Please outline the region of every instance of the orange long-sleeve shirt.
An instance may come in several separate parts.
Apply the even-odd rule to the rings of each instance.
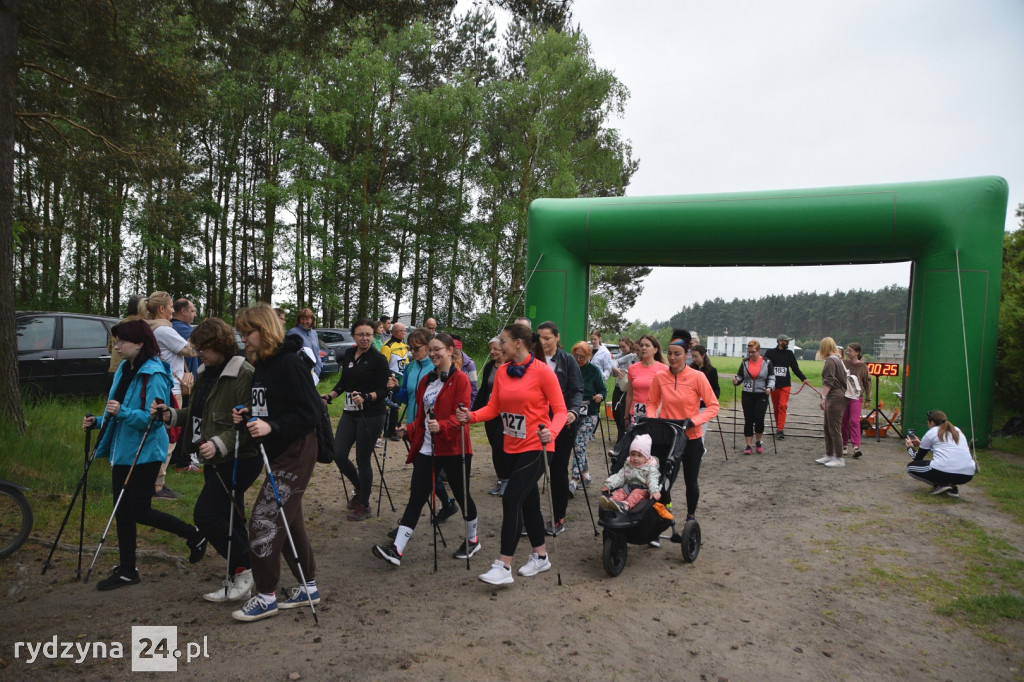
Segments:
[[[567,417],[567,410],[556,375],[547,364],[534,359],[522,378],[509,377],[505,363],[496,371],[491,395],[487,405],[471,413],[471,422],[488,421],[500,415],[504,436],[504,449],[508,454],[542,450],[537,433],[538,425],[545,424],[555,438],[565,425]],[[547,445],[549,450],[553,448],[553,441]],[[553,416],[549,416],[549,407]]]
[[[665,419],[691,419],[695,426],[686,432],[688,438],[698,438],[702,436],[702,425],[715,417],[719,412],[719,403],[705,375],[689,367],[685,367],[679,374],[674,374],[669,370],[662,371],[653,378],[648,395],[646,406],[648,417],[657,417]],[[707,408],[702,414],[699,410],[702,398]]]

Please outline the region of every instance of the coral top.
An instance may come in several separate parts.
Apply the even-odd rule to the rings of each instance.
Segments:
[[[546,363],[536,361],[531,354],[529,365],[522,377],[511,377],[507,371],[510,363],[506,363],[496,370],[491,396],[487,405],[471,413],[471,422],[485,422],[500,416],[504,437],[504,450],[508,453],[515,454],[543,449],[536,432],[541,424],[546,425],[554,438],[566,424],[567,410],[555,372]],[[553,443],[548,445],[549,450],[553,447]]]

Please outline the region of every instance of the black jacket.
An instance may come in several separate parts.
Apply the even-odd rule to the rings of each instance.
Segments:
[[[302,339],[296,335],[286,336],[283,344],[273,356],[255,362],[252,384],[252,414],[266,421],[271,427],[271,433],[262,439],[268,458],[272,459],[286,450],[292,442],[312,432],[319,422],[321,411],[320,399],[316,392],[309,366],[297,353],[302,349]]]
[[[583,403],[583,387],[582,376],[579,366],[574,357],[562,349],[558,349],[553,358],[555,365],[554,370],[563,395],[567,410],[575,413],[579,416],[586,416],[586,408]]]
[[[379,416],[385,414],[387,408],[384,402],[387,392],[387,382],[389,375],[388,363],[382,354],[371,346],[356,360],[356,346],[346,350],[340,364],[341,373],[338,381],[332,390],[339,395],[346,392],[354,391],[364,394],[363,412],[364,416]],[[370,401],[368,395],[375,392],[376,400]]]
[[[474,411],[480,409],[488,404],[493,386],[493,376],[500,366],[492,360],[488,360],[478,377],[479,381],[477,394],[470,409]]]
[[[776,347],[766,350],[762,356],[771,361],[775,376],[775,388],[777,389],[791,386],[790,371],[803,381],[808,380],[799,367],[797,359],[793,351],[788,349],[783,350]]]

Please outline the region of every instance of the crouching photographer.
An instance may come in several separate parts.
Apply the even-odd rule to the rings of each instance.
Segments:
[[[939,410],[934,410],[927,413],[927,421],[929,429],[920,440],[909,431],[905,443],[914,460],[907,465],[907,473],[912,477],[932,486],[931,495],[945,494],[954,498],[959,497],[959,485],[969,482],[977,472],[977,463],[970,450],[966,437],[960,429],[947,420],[945,413]],[[925,459],[930,452],[931,460]]]

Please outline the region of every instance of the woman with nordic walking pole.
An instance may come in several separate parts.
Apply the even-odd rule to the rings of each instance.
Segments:
[[[160,420],[171,427],[183,427],[184,451],[187,455],[197,454],[203,465],[204,485],[196,501],[193,517],[198,528],[227,563],[225,586],[204,594],[205,600],[213,602],[236,601],[249,598],[253,582],[244,513],[245,493],[262,472],[262,461],[247,431],[236,429],[231,417],[233,406],[250,406],[252,395],[253,366],[243,357],[235,355],[237,348],[233,329],[219,318],[208,318],[197,326],[190,338],[202,363],[186,409],[154,408],[152,414],[160,413]]]
[[[741,400],[744,417],[744,435],[746,442],[745,455],[751,455],[753,446],[758,454],[763,454],[764,419],[769,402],[769,397],[775,385],[775,377],[771,361],[760,355],[760,343],[752,338],[747,345],[748,357],[742,361],[738,370],[732,381],[735,386],[742,384]]]
[[[385,401],[389,376],[388,361],[371,345],[374,335],[374,320],[360,319],[351,327],[355,345],[348,349],[340,360],[341,374],[334,388],[322,398],[328,402],[345,393],[344,410],[336,431],[334,446],[335,462],[341,474],[354,485],[354,493],[348,502],[348,521],[361,521],[373,517],[369,504],[373,483],[372,459],[376,442],[383,432],[387,409]],[[349,457],[353,444],[356,449],[356,465],[352,463]]]
[[[315,429],[322,415],[318,397],[309,376],[308,364],[298,354],[303,345],[299,336],[285,336],[277,315],[268,304],[259,303],[236,314],[236,327],[244,340],[247,354],[254,367],[251,392],[251,409],[232,409],[232,421],[236,424],[244,422],[250,437],[255,438],[267,473],[250,515],[249,528],[250,557],[253,580],[257,593],[231,615],[237,620],[252,621],[276,615],[279,610],[320,603],[314,555],[304,524],[302,498],[316,462],[317,448]],[[293,575],[300,581],[287,598],[279,601],[275,594],[281,575],[280,561],[282,553]]]
[[[445,471],[454,499],[461,508],[467,525],[466,539],[453,556],[457,559],[467,559],[479,551],[477,508],[468,491],[472,452],[468,426],[459,422],[456,415],[458,406],[468,404],[471,396],[470,382],[466,374],[456,369],[453,362],[454,341],[449,334],[441,332],[428,342],[428,353],[435,367],[419,382],[415,398],[417,419],[397,429],[400,435],[407,435],[410,445],[408,462],[413,464],[409,500],[399,525],[394,542],[372,546],[373,554],[395,566],[400,566],[402,556],[416,526],[424,505],[430,499],[432,521],[436,512],[432,495],[437,471]]]
[[[514,460],[509,480],[502,498],[503,513],[500,552],[489,571],[479,576],[479,580],[496,585],[513,584],[511,564],[520,536],[520,517],[525,526],[533,551],[528,561],[518,571],[521,576],[529,577],[550,569],[551,565],[545,545],[544,525],[538,482],[545,469],[547,448],[564,426],[567,412],[557,378],[546,362],[539,338],[526,325],[514,324],[504,328],[499,338],[505,363],[496,374],[489,402],[485,407],[471,412],[462,407],[457,410],[457,418],[463,423],[486,421],[500,416],[504,434],[504,450]]]
[[[112,517],[116,522],[120,560],[108,577],[96,585],[102,591],[140,583],[140,575],[136,565],[137,523],[173,533],[186,540],[189,550],[189,561],[194,564],[204,557],[207,541],[198,529],[169,514],[152,509],[151,502],[154,492],[154,483],[167,454],[168,433],[150,417],[150,408],[157,401],[168,402],[170,398],[172,379],[169,366],[159,358],[159,348],[149,324],[141,319],[116,324],[111,332],[123,361],[115,374],[103,418],[85,416],[82,428],[106,427],[97,446],[97,457],[110,457],[112,468],[112,490],[115,507]]]

